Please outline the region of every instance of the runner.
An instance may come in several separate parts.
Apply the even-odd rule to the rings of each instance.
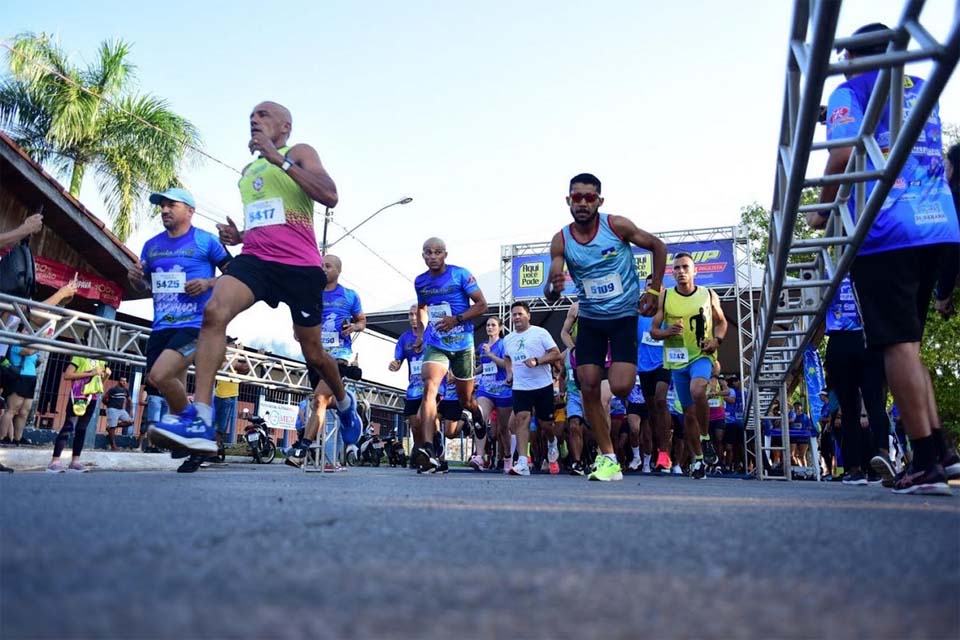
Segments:
[[[627,398],[626,413],[629,430],[629,439],[632,453],[632,457],[628,467],[632,472],[640,469],[642,473],[647,474],[651,473],[651,464],[653,444],[648,406],[642,392],[639,373],[635,385]]]
[[[409,310],[408,317],[411,327],[401,335],[395,348],[394,359],[388,366],[389,370],[393,372],[399,371],[404,361],[408,363],[408,385],[405,398],[404,414],[413,439],[413,449],[418,448],[423,442],[419,413],[422,402],[424,387],[422,372],[423,351],[422,338],[417,317],[418,313],[417,305],[412,305]]]
[[[287,145],[292,125],[290,111],[274,102],[262,102],[255,107],[250,115],[251,138],[247,147],[261,156],[245,167],[239,185],[244,211],[245,231],[239,231],[232,219],[218,226],[221,240],[228,245],[243,243],[242,254],[231,262],[229,273],[220,278],[205,309],[196,352],[196,402],[177,413],[168,414],[159,425],[151,429],[151,439],[163,446],[205,453],[216,452],[211,403],[215,373],[224,359],[226,327],[236,316],[260,300],[275,308],[282,302],[288,305],[305,361],[319,370],[334,395],[344,441],[352,445],[358,438],[362,428],[354,396],[345,391],[335,359],[323,350],[321,333],[323,292],[326,280],[313,226],[313,201],[334,208],[338,200],[336,186],[322,165],[316,151],[307,144]]]
[[[735,373],[726,376],[728,391],[724,399],[725,405],[725,423],[724,437],[726,465],[734,472],[745,472],[746,470],[743,452],[744,441],[743,412],[743,402],[739,376]]]
[[[423,443],[414,452],[419,473],[434,473],[441,464],[435,456],[432,442],[437,416],[437,394],[446,372],[450,369],[456,379],[456,390],[462,407],[470,412],[481,446],[485,443],[486,431],[485,421],[473,393],[475,371],[473,321],[487,311],[487,303],[473,275],[462,267],[446,264],[447,251],[445,244],[441,239],[433,237],[424,242],[422,255],[429,270],[415,278],[418,306],[418,321],[422,336],[421,343],[425,346],[422,371],[424,382],[424,394],[420,415]]]
[[[501,337],[503,327],[499,318],[491,317],[486,322],[487,340],[479,346],[479,369],[480,377],[477,401],[485,416],[490,416],[496,410],[497,420],[489,423],[491,434],[499,444],[501,456],[505,457],[510,448],[510,419],[512,403],[512,389],[506,384],[507,374],[507,366],[504,356],[504,343]],[[483,449],[478,446],[475,433],[474,435],[476,451],[470,462],[471,467],[478,471],[484,470]],[[495,460],[491,460],[491,467],[495,466]]]
[[[152,292],[154,315],[146,350],[146,373],[148,393],[157,390],[173,413],[184,411],[188,405],[186,385],[187,370],[194,360],[204,309],[211,297],[216,281],[216,268],[224,272],[232,257],[215,235],[191,225],[196,203],[191,193],[183,189],[173,188],[161,193],[150,194],[149,203],[159,206],[164,231],[146,241],[139,260],[128,269],[128,278],[132,286],[141,291],[148,289]],[[198,469],[206,456],[199,454],[186,459],[177,472],[192,473]],[[217,453],[215,441],[211,453]]]
[[[324,350],[337,361],[340,377],[346,377],[344,373],[353,357],[353,337],[366,329],[366,319],[358,294],[353,290],[339,285],[339,277],[342,271],[342,262],[336,255],[323,256],[323,269],[327,282],[323,292],[323,319],[321,337]],[[312,412],[307,421],[303,436],[291,449],[285,461],[290,466],[299,467],[305,461],[311,445],[325,426],[327,411],[334,402],[333,389],[321,378],[314,387]]]
[[[514,331],[504,338],[504,349],[508,372],[507,380],[513,385],[513,411],[516,417],[515,428],[520,456],[509,472],[513,475],[529,476],[530,470],[527,454],[530,437],[531,414],[536,414],[537,428],[543,430],[548,438],[547,459],[549,472],[554,475],[559,473],[559,449],[553,420],[554,414],[552,363],[560,361],[562,357],[556,344],[548,331],[540,327],[530,325],[530,310],[527,302],[519,301],[510,306]]]
[[[666,368],[671,369],[677,395],[684,410],[686,442],[694,459],[691,471],[692,478],[703,479],[706,472],[704,453],[708,455],[710,464],[715,464],[718,459],[709,439],[707,384],[711,376],[717,350],[727,332],[727,324],[716,292],[695,285],[696,268],[692,256],[685,252],[675,254],[673,268],[677,286],[663,292],[657,313],[654,317],[650,331],[652,338],[664,340],[664,359]],[[661,328],[665,321],[668,327]]]
[[[670,414],[667,408],[667,391],[670,387],[670,372],[663,367],[663,340],[656,340],[650,336],[650,327],[653,323],[653,318],[641,315],[637,319],[637,373],[640,378],[640,390],[643,394],[644,399],[648,399],[647,408],[650,415],[650,423],[660,445],[654,470],[664,472],[670,472],[670,447],[671,431]],[[647,276],[646,285],[649,290],[652,277]]]
[[[708,384],[708,431],[711,443],[716,453],[717,462],[711,463],[721,473],[725,472],[723,461],[726,411],[724,405],[724,399],[728,392],[725,381],[720,374],[719,362],[715,361],[712,374]]]
[[[638,308],[644,313],[653,313],[665,269],[666,247],[659,239],[640,229],[625,217],[598,213],[602,203],[600,180],[590,174],[579,174],[570,181],[567,203],[574,221],[555,235],[551,243],[551,263],[549,280],[545,288],[545,297],[550,301],[558,300],[565,286],[564,263],[576,285],[579,310],[576,344],[578,365],[577,370],[586,416],[601,454],[589,479],[602,481],[621,480],[622,474],[614,453],[609,420],[601,405],[600,388],[605,357],[609,350],[612,356],[608,377],[613,395],[626,396],[635,383],[637,354],[636,333]],[[653,275],[650,287],[641,295],[631,244],[652,251]]]
[[[567,439],[569,443],[570,455],[570,475],[585,476],[585,468],[583,463],[584,429],[582,398],[576,377],[575,348],[569,348],[564,351],[564,363],[566,371],[566,379],[567,401],[566,407],[567,425]]]
[[[685,442],[684,413],[677,396],[675,384],[671,381],[667,395],[667,402],[671,423],[671,436],[663,447],[672,447],[673,453],[673,467],[668,471],[672,475],[683,475],[683,467],[687,454]]]

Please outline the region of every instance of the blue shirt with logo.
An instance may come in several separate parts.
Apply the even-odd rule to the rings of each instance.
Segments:
[[[840,285],[826,313],[826,333],[830,334],[839,331],[857,331],[862,330],[862,322],[849,276],[845,276]]]
[[[495,362],[485,353],[482,343],[478,349],[478,353],[481,370],[478,393],[489,398],[504,399],[512,396],[512,388],[506,384],[507,372],[505,368],[497,366]],[[502,360],[505,356],[504,342],[499,338],[490,348],[490,353]]]
[[[418,305],[428,307],[428,324],[425,331],[424,344],[436,348],[454,352],[474,348],[473,321],[466,321],[455,326],[451,330],[442,332],[435,327],[442,317],[465,313],[470,307],[470,295],[480,289],[475,278],[467,269],[448,264],[442,274],[435,276],[429,271],[418,276],[415,281]]]
[[[457,393],[456,383],[453,381],[448,381],[445,377],[439,390],[442,401],[459,401],[459,397]]]
[[[395,348],[394,359],[401,362],[406,360],[408,365],[408,386],[406,396],[408,400],[422,399],[424,388],[424,384],[421,371],[422,362],[424,353],[422,347],[419,353],[414,350],[414,345],[418,338],[413,330],[408,330],[399,337]]]
[[[339,284],[332,290],[323,292],[323,321],[321,330],[322,342],[325,350],[336,359],[348,361],[353,357],[352,346],[353,334],[343,335],[342,330],[343,325],[352,321],[355,317],[363,314],[360,300],[356,292]]]
[[[935,105],[918,140],[883,204],[858,253],[869,254],[940,243],[960,243],[960,229],[950,190],[945,178],[941,142],[941,122]],[[856,76],[840,85],[830,96],[827,114],[827,140],[853,137],[858,134],[871,93],[879,72],[871,71]],[[907,117],[914,105],[924,84],[923,79],[904,75],[903,116]],[[885,105],[874,137],[885,155],[891,148],[889,107]],[[877,183],[872,181],[855,185],[855,189],[864,188],[867,200]],[[854,190],[848,202],[852,214],[856,218]],[[867,171],[875,168],[867,155]]]
[[[639,280],[630,243],[619,236],[611,227],[608,214],[600,213],[598,217],[598,228],[593,238],[582,244],[573,237],[571,230],[572,224],[563,228],[564,256],[568,270],[577,289],[580,317],[594,319],[613,319],[637,315],[640,292]]]
[[[197,296],[191,296],[181,290],[184,283],[199,278],[213,278],[217,267],[224,267],[231,257],[217,237],[206,231],[191,226],[188,232],[173,239],[165,232],[157,235],[146,242],[141,253],[141,260],[146,263],[144,272],[153,293],[154,318],[152,326],[154,330],[178,328],[197,328],[201,326],[204,306],[212,295],[212,288]],[[179,281],[173,276],[179,276]]]
[[[725,422],[728,424],[734,424],[742,421],[743,415],[743,407],[742,392],[730,386],[727,397],[731,397],[735,399],[735,403],[727,403],[725,400]]]
[[[641,372],[647,372],[657,370],[663,366],[663,341],[653,339],[650,335],[650,329],[652,325],[652,317],[638,316],[637,326],[638,346],[637,369]]]

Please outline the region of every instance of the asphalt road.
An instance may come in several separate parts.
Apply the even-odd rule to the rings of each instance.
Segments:
[[[566,476],[515,478],[458,471],[445,476],[420,476],[402,469],[358,469],[322,477],[275,466],[232,465],[184,476],[168,472],[96,472],[84,475],[0,474],[0,638],[389,637],[620,638],[717,637],[960,638],[960,498],[900,497],[880,488],[817,484],[628,476],[623,483],[603,484]]]

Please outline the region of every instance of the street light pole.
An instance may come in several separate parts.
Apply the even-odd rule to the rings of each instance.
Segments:
[[[352,235],[357,229],[383,211],[391,207],[398,205],[405,205],[410,203],[414,199],[411,197],[406,197],[402,199],[384,206],[379,209],[352,228],[346,231],[344,235],[328,245],[326,241],[327,221],[325,218],[324,234],[323,239],[324,254],[327,249],[332,247],[347,237]]]
[[[325,209],[323,230],[321,248],[321,256],[326,255],[327,247],[327,234],[328,230],[329,222],[332,216],[332,212],[330,208],[326,207]]]

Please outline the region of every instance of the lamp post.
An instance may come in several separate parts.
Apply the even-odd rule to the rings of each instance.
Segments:
[[[413,197],[405,197],[400,200],[393,202],[382,207],[353,227],[345,232],[343,236],[331,243],[327,245],[327,229],[329,221],[332,217],[332,212],[328,207],[325,215],[322,246],[322,253],[326,254],[327,249],[331,248],[345,238],[349,236],[360,227],[383,211],[391,207],[398,205],[406,205],[413,201]]]

